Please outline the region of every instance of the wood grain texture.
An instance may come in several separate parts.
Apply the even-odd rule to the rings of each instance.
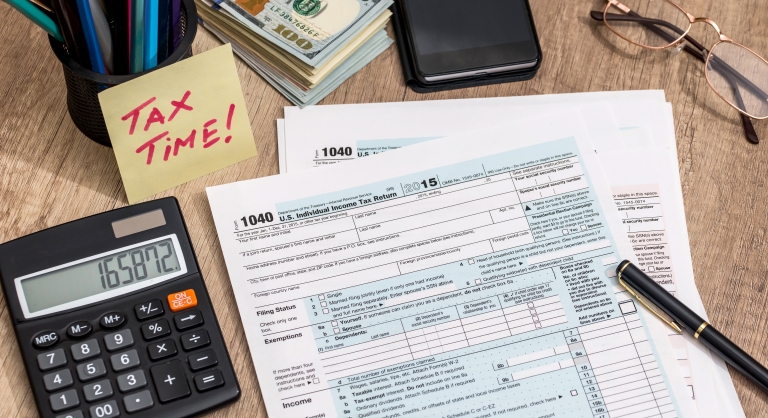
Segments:
[[[405,88],[396,49],[392,47],[320,103],[325,104],[403,101],[634,89],[663,89],[674,108],[680,171],[697,285],[712,322],[757,359],[768,364],[766,341],[768,326],[768,290],[764,281],[768,264],[768,228],[766,175],[768,170],[768,144],[749,145],[744,138],[737,114],[711,92],[703,77],[703,64],[686,55],[640,50],[616,38],[603,25],[588,18],[589,10],[603,8],[603,1],[531,0],[544,54],[542,68],[532,81],[422,95]],[[55,225],[127,205],[113,151],[86,139],[73,124],[66,110],[66,91],[60,67],[42,31],[0,2],[0,193],[0,243]],[[221,253],[204,190],[208,186],[278,174],[275,121],[289,102],[238,59],[237,65],[259,156],[156,195],[178,197],[243,391],[242,400],[209,416],[216,417],[267,417]],[[683,7],[698,16],[708,16],[718,22],[726,34],[757,51],[768,54],[768,35],[765,30],[768,11],[763,0],[681,0]],[[0,417],[35,417],[36,410],[4,301],[0,303]],[[768,416],[768,397],[736,372],[731,373],[748,418]],[[193,49],[197,54],[220,44],[201,27]],[[691,35],[710,46],[716,39],[713,30],[697,24]],[[755,122],[756,130],[768,143],[768,122]]]

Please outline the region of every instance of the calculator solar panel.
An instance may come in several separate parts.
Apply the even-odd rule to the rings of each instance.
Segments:
[[[106,212],[41,231],[0,245],[0,277],[25,365],[41,418],[106,418],[131,416],[172,418],[195,416],[239,399],[240,389],[176,199],[171,197]]]

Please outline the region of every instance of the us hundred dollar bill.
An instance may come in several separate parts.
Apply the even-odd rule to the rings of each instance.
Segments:
[[[354,36],[384,10],[392,4],[392,0],[217,0],[218,4],[263,38],[272,42],[310,66],[318,67],[338,49]]]

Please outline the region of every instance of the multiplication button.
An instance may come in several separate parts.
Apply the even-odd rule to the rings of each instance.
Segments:
[[[149,356],[151,360],[155,361],[175,355],[178,353],[177,348],[175,343],[173,339],[165,340],[151,344],[148,347]]]
[[[155,299],[150,301],[139,304],[134,307],[134,309],[137,319],[141,321],[155,317],[164,314],[164,309],[162,303],[159,299]]]

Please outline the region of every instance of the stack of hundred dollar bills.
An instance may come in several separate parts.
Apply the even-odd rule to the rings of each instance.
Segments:
[[[386,49],[393,42],[386,34],[384,29],[391,15],[388,8],[394,0],[196,0],[200,23],[223,42],[232,44],[234,52],[292,102],[300,107],[317,103]]]

